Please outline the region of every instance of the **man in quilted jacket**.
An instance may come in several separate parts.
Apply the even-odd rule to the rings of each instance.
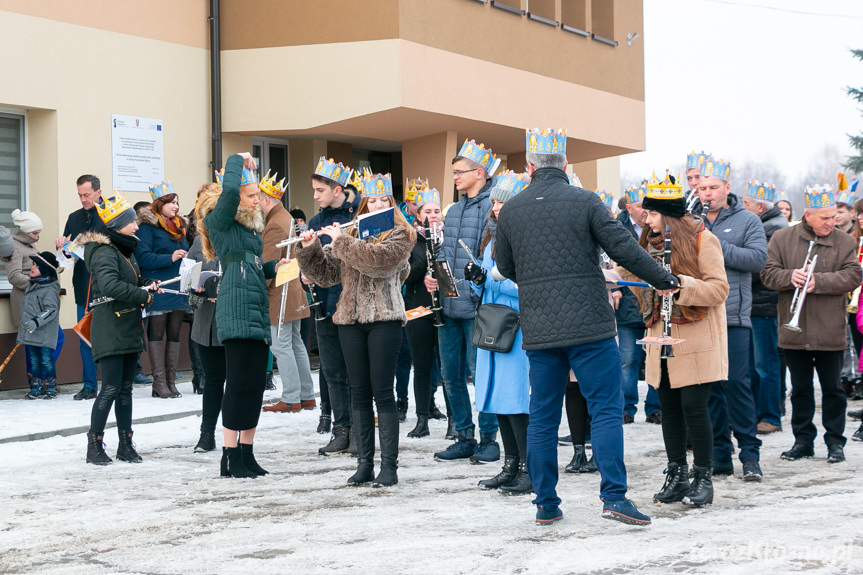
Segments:
[[[603,501],[603,517],[635,525],[648,525],[651,520],[626,499],[627,485],[623,453],[623,398],[620,351],[617,344],[614,309],[609,305],[604,276],[600,266],[600,249],[604,250],[611,259],[668,295],[679,287],[679,280],[653,261],[621,223],[613,218],[595,193],[570,185],[566,172],[566,131],[543,130],[527,132],[526,157],[531,184],[501,209],[496,239],[497,271],[518,284],[523,341],[530,363],[530,424],[528,430],[528,470],[536,494],[537,524],[546,525],[563,518],[556,486],[558,478],[557,436],[568,373],[572,368],[585,397],[592,421],[591,434],[596,463],[601,475],[600,496]]]

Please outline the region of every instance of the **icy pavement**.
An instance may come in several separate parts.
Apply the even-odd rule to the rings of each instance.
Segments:
[[[82,433],[37,440],[0,443],[0,573],[105,574],[230,574],[307,573],[421,574],[590,573],[622,575],[629,573],[863,573],[863,475],[856,473],[863,458],[863,443],[847,442],[847,462],[828,466],[824,446],[819,437],[815,458],[798,462],[781,461],[778,454],[793,444],[788,417],[783,432],[763,437],[762,464],[765,476],[763,483],[743,483],[737,461],[735,478],[717,478],[715,504],[700,510],[652,504],[652,494],[661,487],[665,460],[660,427],[644,423],[641,410],[634,424],[624,426],[631,497],[654,521],[649,528],[630,527],[600,518],[599,476],[561,474],[559,487],[565,519],[551,527],[536,527],[530,498],[508,497],[478,489],[475,482],[498,472],[498,464],[435,463],[431,453],[445,447],[445,422],[431,422],[432,438],[404,439],[414,423],[412,415],[401,428],[399,484],[393,488],[349,487],[344,482],[356,466],[349,456],[320,457],[316,451],[328,438],[315,433],[318,411],[289,414],[263,413],[254,452],[271,475],[255,479],[223,479],[218,476],[219,453],[194,454],[200,421],[195,415],[159,420],[200,410],[200,396],[191,395],[191,384],[183,382],[181,400],[150,399],[148,386],[135,389],[134,417],[155,422],[135,425],[135,441],[145,462],[98,467],[84,464],[86,441]],[[53,401],[0,400],[0,440],[48,430],[87,428],[92,401],[74,402],[68,393]],[[107,453],[116,453],[116,431],[106,430]],[[561,470],[571,457],[571,447],[560,447]],[[856,422],[847,423],[848,437],[856,428]]]

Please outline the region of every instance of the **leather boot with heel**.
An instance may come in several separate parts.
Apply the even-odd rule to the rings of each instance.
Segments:
[[[227,454],[227,476],[237,478],[251,478],[258,477],[258,474],[247,468],[244,460],[242,451],[240,446],[226,448]]]
[[[372,487],[388,487],[398,484],[397,469],[399,438],[399,422],[398,413],[394,412],[378,413],[378,429],[381,448],[381,464],[379,473],[372,483]]]
[[[511,483],[516,477],[518,470],[518,457],[513,455],[505,455],[503,467],[500,473],[489,479],[479,481],[478,485],[484,489],[498,489],[503,485]]]
[[[675,462],[669,462],[665,471],[666,475],[665,481],[660,491],[654,495],[654,501],[667,504],[682,501],[690,492],[693,489],[689,482],[689,474],[688,465],[685,464],[681,465]]]
[[[130,430],[118,430],[119,440],[116,459],[131,463],[138,463],[142,462],[142,457],[138,454],[132,441],[133,432]]]
[[[152,387],[152,397],[167,398],[172,398],[175,396],[166,383],[165,358],[164,346],[162,341],[156,342],[148,342],[148,351],[153,380]]]
[[[180,342],[175,342],[167,341],[165,349],[165,378],[167,386],[175,398],[183,397],[176,386],[176,375],[180,352]]]
[[[243,462],[248,470],[260,476],[268,474],[269,472],[260,466],[255,459],[253,452],[253,444],[247,444],[239,443],[238,445],[241,451]]]
[[[375,449],[374,430],[374,412],[370,410],[353,410],[352,415],[352,435],[355,439],[358,455],[358,464],[356,472],[346,482],[351,485],[361,485],[370,482],[374,479],[374,453]]]
[[[713,501],[714,491],[712,480],[713,468],[694,465],[693,468],[695,477],[690,493],[683,498],[683,504],[697,507],[712,504]]]
[[[88,444],[86,458],[86,462],[102,466],[112,464],[113,460],[106,454],[103,441],[104,433],[96,434],[88,431],[87,436]]]

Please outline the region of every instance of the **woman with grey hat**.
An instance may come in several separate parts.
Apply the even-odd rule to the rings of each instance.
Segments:
[[[12,212],[12,221],[18,227],[11,237],[14,243],[14,251],[11,257],[11,261],[6,266],[8,279],[13,287],[10,297],[10,308],[13,324],[18,328],[21,318],[24,294],[30,283],[30,270],[33,263],[31,257],[39,253],[35,246],[44,225],[38,215],[32,212],[17,209]]]

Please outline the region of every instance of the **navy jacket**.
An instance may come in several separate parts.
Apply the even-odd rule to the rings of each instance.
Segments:
[[[752,274],[752,290],[753,300],[751,314],[753,316],[766,317],[777,317],[777,312],[778,292],[769,289],[763,285],[760,276],[760,272]],[[788,227],[788,221],[777,207],[773,207],[760,216],[760,218],[763,224],[767,242],[769,243],[774,232],[783,228]]]
[[[309,229],[316,231],[335,223],[342,224],[351,221],[354,217],[361,199],[358,193],[353,202],[348,201],[347,197],[341,206],[322,208],[309,222]],[[340,283],[328,288],[315,286],[315,292],[322,305],[327,317],[331,317],[335,313],[338,301],[341,295],[342,287]],[[332,241],[329,236],[321,235],[319,239],[323,247]]]
[[[615,317],[618,326],[624,326],[639,329],[644,329],[645,327],[639,303],[637,298],[631,289],[627,288],[622,288],[622,297],[619,302],[618,307],[615,311]],[[638,237],[628,212],[622,210],[617,218],[623,225],[633,236],[638,241]]]
[[[188,251],[189,247],[185,235],[178,240],[172,239],[169,233],[157,225],[158,221],[147,206],[138,211],[140,227],[136,234],[139,240],[135,255],[143,276],[156,280],[165,281],[179,276],[180,260],[172,261],[172,254],[177,250],[183,250]],[[148,312],[178,310],[188,308],[188,296],[164,293],[155,295],[152,304],[147,308]],[[179,282],[165,287],[167,289],[179,290]]]
[[[99,231],[105,227],[94,205],[90,210],[79,209],[71,213],[68,217],[62,234],[74,241],[80,233]],[[73,288],[76,305],[86,305],[90,276],[84,261],[79,259],[74,265],[73,276]]]

